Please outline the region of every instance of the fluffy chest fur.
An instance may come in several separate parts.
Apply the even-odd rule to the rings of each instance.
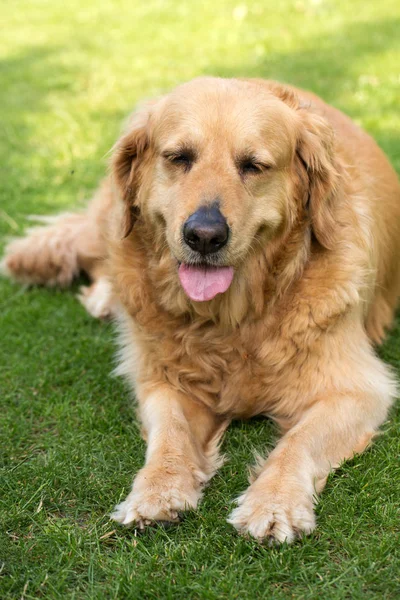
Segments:
[[[140,249],[139,241],[126,241],[123,252],[114,252],[112,264],[115,285],[125,310],[123,329],[128,349],[134,340],[138,351],[134,358],[127,352],[122,359],[127,365],[120,370],[129,374],[135,373],[135,384],[142,386],[167,383],[176,390],[210,407],[214,412],[231,417],[250,417],[257,414],[267,414],[281,421],[289,421],[300,405],[304,408],[307,404],[307,398],[315,398],[330,382],[318,376],[319,362],[325,353],[320,346],[329,344],[333,359],[341,343],[335,339],[337,324],[351,314],[359,299],[353,269],[347,270],[343,261],[336,261],[340,267],[342,281],[325,278],[326,264],[323,256],[311,260],[297,283],[283,295],[276,297],[273,279],[266,276],[255,284],[263,292],[263,303],[261,307],[254,303],[254,295],[246,286],[233,288],[229,295],[220,298],[211,312],[202,314],[202,305],[197,310],[188,310],[181,292],[171,260],[157,261],[157,269],[153,271],[148,258]],[[230,312],[226,303],[230,303],[242,316],[239,323],[223,323],[217,314]],[[314,389],[310,390],[309,378],[304,378],[304,368],[314,373]],[[171,301],[174,311],[166,308],[166,290],[170,290]],[[268,302],[268,289],[273,293]],[[266,266],[259,257],[259,266]]]

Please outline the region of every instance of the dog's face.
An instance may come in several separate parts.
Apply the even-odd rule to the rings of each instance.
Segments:
[[[178,88],[134,117],[130,130],[121,142],[114,164],[117,180],[131,209],[138,211],[156,228],[163,230],[170,252],[177,262],[177,268],[182,285],[190,298],[199,301],[209,300],[229,287],[235,270],[260,243],[264,244],[289,228],[299,209],[295,187],[301,169],[307,182],[307,146],[301,151],[300,137],[303,124],[299,113],[267,86],[251,82],[206,78],[193,81]],[[303,189],[302,199],[308,195]]]

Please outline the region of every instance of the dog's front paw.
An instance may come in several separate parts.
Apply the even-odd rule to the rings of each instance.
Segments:
[[[180,513],[187,510],[196,508],[201,495],[201,487],[188,469],[182,468],[167,472],[162,468],[144,467],[136,477],[131,492],[123,502],[116,506],[111,518],[126,526],[136,526],[140,529],[155,522],[178,522]]]
[[[312,532],[316,525],[312,498],[297,487],[292,489],[281,484],[265,488],[256,482],[237,500],[238,506],[231,514],[228,520],[241,534],[249,534],[260,541],[275,542],[291,542],[303,533],[308,534]]]

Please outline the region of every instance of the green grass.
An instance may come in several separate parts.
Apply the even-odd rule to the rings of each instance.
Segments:
[[[225,521],[233,498],[245,487],[247,467],[255,449],[262,453],[272,445],[277,434],[267,420],[233,424],[223,446],[229,460],[207,489],[202,505],[175,529],[154,528],[139,536],[110,522],[107,514],[128,491],[133,473],[142,465],[144,453],[128,390],[121,381],[111,377],[114,347],[112,326],[93,321],[74,298],[74,291],[35,289],[28,292],[9,282],[0,281],[0,431],[2,446],[0,554],[0,598],[297,598],[399,598],[400,412],[394,409],[372,449],[332,474],[317,509],[319,527],[312,536],[289,547],[267,548],[238,536]],[[51,213],[85,202],[106,168],[106,154],[119,133],[121,120],[140,99],[153,96],[199,74],[273,77],[311,89],[345,111],[374,135],[400,173],[400,8],[398,0],[292,0],[245,2],[236,1],[120,0],[29,0],[2,1],[0,50],[0,234],[5,236],[22,234],[27,214]],[[400,322],[380,353],[400,372]]]

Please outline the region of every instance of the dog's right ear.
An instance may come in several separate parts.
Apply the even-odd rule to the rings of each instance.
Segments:
[[[150,130],[150,126],[152,110],[155,102],[149,102],[132,115],[129,121],[126,133],[122,137],[115,145],[111,165],[113,176],[122,198],[124,205],[123,237],[127,237],[131,232],[140,212],[140,208],[138,202],[138,192],[141,181],[141,167],[149,150],[151,141]]]

